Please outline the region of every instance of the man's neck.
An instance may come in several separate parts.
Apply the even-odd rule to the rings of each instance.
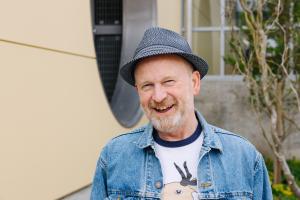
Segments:
[[[187,138],[191,136],[195,131],[198,125],[198,121],[194,113],[193,116],[194,117],[189,118],[186,122],[175,131],[171,132],[160,132],[158,129],[157,131],[160,138],[166,141],[179,141]]]

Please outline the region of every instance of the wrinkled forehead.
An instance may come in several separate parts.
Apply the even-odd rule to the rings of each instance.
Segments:
[[[186,60],[180,56],[173,54],[168,54],[166,55],[159,55],[146,58],[143,59],[137,63],[135,68],[134,73],[135,80],[137,80],[143,76],[147,75],[147,76],[166,75],[166,76],[174,74],[181,72],[186,72],[190,74],[194,71],[193,66]]]

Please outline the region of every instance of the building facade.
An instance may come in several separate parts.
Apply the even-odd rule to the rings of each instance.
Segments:
[[[155,25],[171,29],[186,36],[190,42],[194,52],[205,58],[210,66],[209,73],[202,82],[201,94],[196,98],[196,106],[210,122],[218,126],[238,133],[249,139],[266,155],[270,152],[263,141],[247,101],[247,90],[242,81],[242,77],[236,74],[232,67],[225,64],[223,58],[227,51],[227,41],[230,23],[225,13],[229,1],[222,0],[99,0],[83,1],[61,0],[44,1],[30,0],[26,1],[2,0],[0,10],[0,119],[1,123],[0,130],[0,200],[28,199],[32,200],[75,199],[89,199],[89,186],[93,177],[97,159],[102,147],[110,138],[147,122],[139,107],[136,94],[125,85],[118,75],[118,67],[130,57],[145,28]],[[287,141],[286,147],[290,156],[299,156],[300,137],[293,137]],[[123,96],[130,93],[129,97]]]

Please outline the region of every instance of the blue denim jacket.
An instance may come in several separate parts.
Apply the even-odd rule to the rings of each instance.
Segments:
[[[243,138],[232,133],[208,124],[200,114],[196,112],[203,129],[204,139],[202,148],[200,154],[198,169],[198,199],[205,199],[242,200],[272,200],[272,194],[268,175],[262,155],[257,151],[253,145]],[[103,149],[97,164],[96,170],[92,187],[91,200],[144,200],[159,199],[163,185],[163,180],[159,159],[155,156],[154,141],[152,135],[153,128],[150,124],[132,132],[118,136],[110,141]]]

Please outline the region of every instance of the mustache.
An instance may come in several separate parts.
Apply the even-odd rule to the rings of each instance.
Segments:
[[[166,99],[165,99],[161,102],[156,102],[152,100],[149,102],[149,107],[153,108],[162,107],[166,107],[176,104],[176,101],[173,99],[168,98]]]

